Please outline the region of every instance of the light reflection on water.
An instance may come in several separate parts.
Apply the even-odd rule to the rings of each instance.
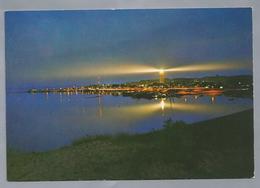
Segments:
[[[199,121],[233,113],[247,109],[252,108],[253,104],[252,99],[247,99],[237,98],[230,100],[230,98],[223,96],[186,96],[181,98],[159,99],[155,100],[139,99],[133,99],[129,97],[113,96],[107,96],[59,94],[7,94],[7,135],[8,147],[29,151],[42,151],[57,148],[69,144],[74,140],[87,135],[113,134],[120,133],[140,133],[162,128],[164,121],[170,118],[174,121],[178,120],[182,120],[188,123]]]

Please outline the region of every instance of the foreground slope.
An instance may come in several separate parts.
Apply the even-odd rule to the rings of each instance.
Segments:
[[[242,112],[206,121],[190,124],[186,124],[182,122],[173,122],[170,120],[165,123],[164,129],[144,134],[108,136],[99,136],[81,139],[77,141],[70,146],[48,152],[34,153],[22,153],[11,150],[7,151],[7,173],[9,181],[63,180],[92,180],[115,179],[168,179],[191,178],[248,178],[253,176],[254,167],[253,160],[253,110],[248,110]]]

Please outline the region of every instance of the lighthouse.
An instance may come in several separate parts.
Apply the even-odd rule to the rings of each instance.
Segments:
[[[163,69],[160,69],[159,74],[160,77],[159,80],[160,83],[165,83],[165,73]]]

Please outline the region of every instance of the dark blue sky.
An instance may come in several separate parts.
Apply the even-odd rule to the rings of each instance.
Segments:
[[[178,75],[168,75],[168,77],[191,76],[203,76],[217,73],[221,75],[252,74],[252,31],[251,8],[235,8],[233,9],[183,9],[149,10],[102,10],[80,11],[16,11],[6,12],[5,17],[6,47],[6,62],[7,86],[14,87],[26,84],[58,83],[95,82],[96,78],[88,76],[77,77],[66,74],[66,70],[76,71],[72,67],[81,67],[85,69],[89,66],[102,65],[108,63],[116,66],[120,63],[130,63],[160,67],[172,67],[190,64],[214,62],[225,63],[231,61],[246,64],[248,68],[225,71],[190,73]],[[135,80],[154,77],[154,75],[123,76],[125,75],[101,78],[111,82],[116,81]],[[56,72],[59,77],[55,76]]]

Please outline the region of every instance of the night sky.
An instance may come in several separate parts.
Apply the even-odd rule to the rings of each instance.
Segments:
[[[99,75],[77,74],[77,70],[86,70],[90,67],[99,69],[108,64],[116,69],[123,64],[145,65],[157,68],[201,64],[213,62],[223,63],[234,62],[245,64],[245,68],[225,71],[193,72],[176,74],[172,73],[167,74],[167,77],[186,77],[214,75],[227,75],[252,74],[252,31],[251,8],[234,8],[232,9],[176,9],[154,10],[100,10],[78,11],[17,11],[5,12],[6,69],[7,87],[12,88],[46,85],[62,85],[71,84],[94,83],[99,79],[107,83],[144,79],[157,78],[155,74],[123,75]]]

